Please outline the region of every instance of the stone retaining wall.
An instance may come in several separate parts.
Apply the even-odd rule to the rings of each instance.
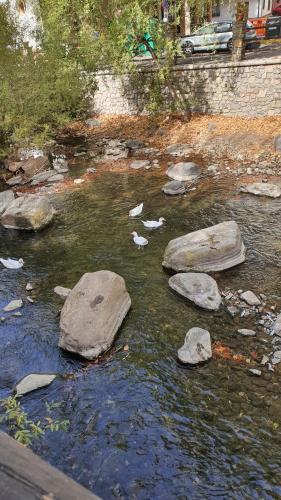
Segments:
[[[168,85],[162,86],[161,93],[167,109],[188,109],[194,112],[216,114],[246,116],[266,116],[281,115],[281,57],[264,60],[252,60],[239,63],[223,63],[215,64],[175,66]],[[129,76],[117,77],[109,72],[100,73],[97,77],[97,90],[95,94],[92,111],[101,114],[130,115],[147,112],[148,96],[148,85],[155,76],[155,70],[151,68],[139,69],[137,75],[133,78]]]

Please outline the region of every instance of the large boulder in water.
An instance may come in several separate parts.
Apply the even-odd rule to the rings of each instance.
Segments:
[[[45,227],[52,221],[54,214],[54,210],[47,197],[35,195],[25,195],[14,200],[3,214],[1,218],[2,225],[6,228],[10,229],[39,231]]]
[[[280,186],[273,184],[268,183],[256,182],[257,183],[248,184],[241,186],[240,191],[243,192],[253,194],[259,196],[265,196],[273,198],[277,198],[281,196],[281,190]]]
[[[200,328],[195,327],[190,329],[186,335],[184,344],[178,351],[178,357],[181,362],[186,364],[193,365],[208,361],[212,357],[212,353],[211,340],[210,335],[208,331]]]
[[[12,190],[6,190],[0,193],[0,215],[5,212],[9,205],[15,198],[15,196]]]
[[[85,274],[71,291],[68,296],[61,312],[60,327],[61,332],[59,346],[65,350],[79,354],[88,359],[94,359],[102,353],[110,348],[114,340],[116,334],[131,306],[131,300],[126,288],[124,279],[120,276],[112,272],[103,270],[97,272]]]
[[[245,261],[245,249],[237,222],[229,221],[211,227],[190,233],[186,235],[170,241],[165,251],[163,263],[164,267],[172,269],[176,271],[193,271],[204,272],[221,271],[237,265]]]
[[[166,172],[167,175],[172,179],[178,181],[186,182],[187,181],[191,181],[197,178],[201,174],[201,170],[195,163],[191,162],[181,162],[170,166]]]
[[[218,310],[222,300],[216,281],[208,275],[204,273],[180,273],[170,278],[169,282],[169,286],[179,294],[193,302],[198,306],[208,310]]]

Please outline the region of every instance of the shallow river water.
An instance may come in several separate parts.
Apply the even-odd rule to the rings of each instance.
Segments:
[[[55,415],[70,420],[69,432],[47,433],[42,441],[34,443],[33,450],[104,499],[118,498],[133,499],[279,498],[281,494],[281,424],[280,377],[265,370],[260,378],[250,376],[247,367],[225,360],[214,358],[209,364],[190,370],[177,364],[176,353],[190,327],[199,326],[209,330],[214,341],[222,341],[240,353],[263,348],[265,334],[254,339],[239,337],[235,333],[238,327],[252,327],[249,319],[232,319],[223,308],[217,313],[204,312],[181,299],[168,289],[168,275],[161,267],[163,252],[169,240],[183,234],[227,220],[235,219],[240,226],[247,249],[247,262],[234,269],[216,275],[219,286],[265,293],[281,307],[281,226],[280,217],[281,201],[258,199],[249,195],[238,196],[233,186],[226,198],[224,181],[215,186],[209,185],[186,197],[165,197],[160,189],[166,179],[150,171],[139,174],[105,172],[75,190],[54,195],[53,200],[58,212],[54,223],[41,234],[26,234],[0,229],[0,255],[25,259],[25,266],[21,271],[0,270],[0,308],[14,298],[26,297],[25,287],[28,280],[37,284],[35,305],[25,302],[21,317],[12,317],[0,326],[1,345],[0,398],[6,397],[20,378],[32,372],[54,372],[62,375],[49,387],[27,395],[22,401],[23,407],[34,420],[45,416],[45,402],[62,402]],[[61,351],[58,346],[60,299],[53,294],[56,284],[72,288],[84,273],[107,268],[124,276],[132,301],[132,308],[116,339],[116,346],[129,345],[129,353],[121,350],[105,363],[85,367],[85,362]],[[128,211],[142,200],[145,205],[143,218],[149,219],[164,216],[168,223],[158,231],[148,232],[144,230],[140,221],[128,219]],[[149,246],[140,251],[133,245],[130,234],[134,230],[149,238]]]

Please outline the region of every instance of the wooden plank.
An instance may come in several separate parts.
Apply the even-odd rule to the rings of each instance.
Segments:
[[[98,500],[97,496],[78,484],[37,456],[32,451],[16,442],[16,441],[3,432],[0,432],[0,500],[7,500]]]

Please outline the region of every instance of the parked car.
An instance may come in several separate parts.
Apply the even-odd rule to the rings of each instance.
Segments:
[[[185,55],[192,55],[193,52],[202,51],[213,51],[219,49],[223,49],[232,50],[233,42],[233,21],[223,21],[221,22],[215,22],[205,25],[189,36],[181,37],[180,42],[181,48]],[[252,23],[248,22],[245,36],[247,48],[259,47],[259,41]]]

